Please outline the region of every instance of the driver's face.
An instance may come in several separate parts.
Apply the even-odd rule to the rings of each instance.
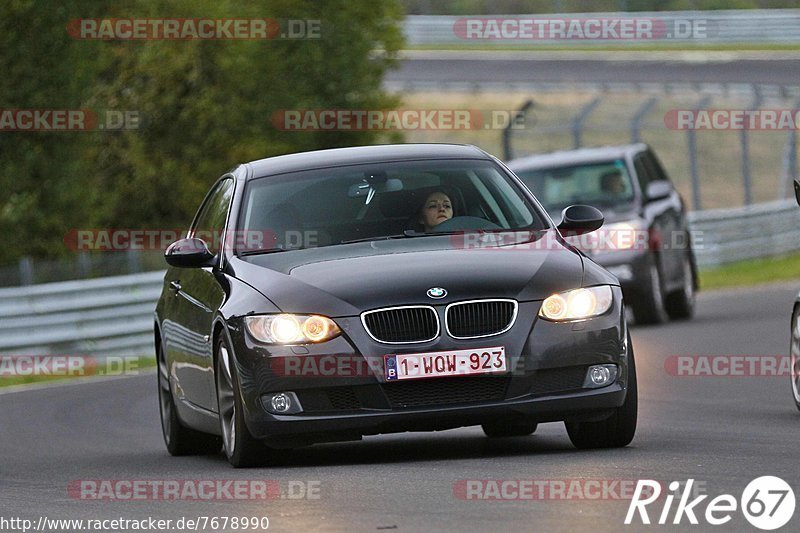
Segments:
[[[428,196],[423,207],[420,221],[424,226],[426,231],[430,231],[439,224],[453,217],[453,213],[452,204],[449,198],[446,194],[439,192],[434,192]]]

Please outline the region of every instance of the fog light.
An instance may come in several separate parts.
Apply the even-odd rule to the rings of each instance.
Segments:
[[[617,366],[613,364],[605,364],[603,365],[592,365],[588,370],[584,382],[584,388],[599,388],[609,385],[615,381],[617,376]]]
[[[295,414],[301,412],[302,408],[296,395],[292,392],[281,392],[262,396],[262,404],[267,411],[274,414]]]

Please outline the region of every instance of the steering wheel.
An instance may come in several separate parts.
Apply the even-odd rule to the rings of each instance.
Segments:
[[[463,230],[487,230],[502,229],[502,227],[494,223],[483,218],[472,216],[456,216],[441,223],[433,228],[433,232],[445,232]]]

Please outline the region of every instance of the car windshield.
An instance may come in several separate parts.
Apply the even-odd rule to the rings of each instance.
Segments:
[[[494,162],[479,160],[431,160],[385,163],[375,163],[305,171],[254,179],[247,183],[237,227],[244,235],[236,249],[242,254],[336,245],[362,241],[415,237],[466,231],[534,231],[548,228],[548,222],[525,197],[513,181]]]
[[[619,159],[611,161],[516,171],[517,174],[549,212],[554,212],[574,204],[586,204],[598,207],[618,207],[632,202],[634,197],[632,182],[624,161]]]

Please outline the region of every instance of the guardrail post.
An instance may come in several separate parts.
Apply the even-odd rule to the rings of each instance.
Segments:
[[[753,203],[752,190],[751,168],[749,154],[749,142],[747,125],[740,130],[741,157],[744,198],[744,205],[748,206]],[[754,110],[761,106],[762,97],[758,86],[754,86],[754,95],[750,110]]]
[[[599,105],[602,100],[601,97],[596,97],[582,108],[579,111],[572,121],[572,129],[574,141],[574,147],[577,149],[582,147],[582,139],[581,137],[583,125],[593,110]]]
[[[535,103],[532,99],[528,99],[517,111],[514,117],[509,122],[502,132],[502,143],[504,156],[504,160],[507,161],[513,159],[513,156],[511,144],[511,135],[513,131],[512,129],[516,124],[516,118],[525,114],[530,108],[534,107]]]
[[[19,259],[19,267],[20,285],[27,286],[33,284],[34,278],[33,261],[31,257],[26,256]]]
[[[90,277],[91,267],[91,263],[90,258],[87,252],[79,252],[77,256],[78,272],[79,277],[84,279]]]
[[[697,158],[696,131],[692,128],[687,129],[687,136],[692,187],[693,210],[699,211],[702,210],[702,205]],[[698,103],[693,111],[696,112],[706,108],[709,104],[711,100],[711,96],[705,95]]]
[[[786,198],[787,191],[792,190],[792,182],[798,178],[797,167],[797,130],[796,127],[788,130],[786,143],[783,156],[782,171],[778,191],[778,200]],[[794,106],[795,111],[800,109],[800,99],[799,97]]]
[[[631,142],[636,143],[640,142],[640,135],[641,123],[643,119],[653,108],[657,101],[657,97],[652,97],[644,103],[635,113],[631,121]]]
[[[141,272],[141,258],[140,251],[136,249],[131,248],[126,251],[128,266],[128,272],[132,274]]]

